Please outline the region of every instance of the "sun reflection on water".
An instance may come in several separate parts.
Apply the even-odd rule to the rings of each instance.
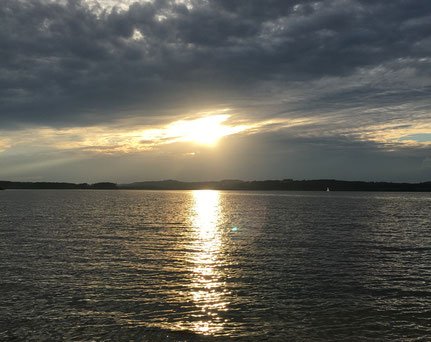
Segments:
[[[194,251],[189,259],[192,265],[192,279],[190,285],[190,292],[191,298],[200,311],[195,317],[190,328],[194,331],[203,334],[213,334],[219,332],[223,329],[224,321],[220,316],[220,312],[227,310],[228,298],[223,277],[222,261],[220,256],[222,245],[222,236],[220,227],[223,217],[220,205],[220,195],[218,191],[208,190],[193,191],[194,202],[193,213],[191,218],[194,229]]]

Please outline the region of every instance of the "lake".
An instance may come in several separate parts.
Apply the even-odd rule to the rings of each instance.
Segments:
[[[0,340],[50,341],[54,340],[139,341],[222,341],[230,339],[241,341],[365,341],[388,340],[417,341],[431,339],[431,193],[302,192],[174,191],[20,190],[0,191]]]

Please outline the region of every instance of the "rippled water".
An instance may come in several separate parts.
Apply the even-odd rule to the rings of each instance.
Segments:
[[[431,340],[431,194],[386,193],[298,192],[138,191],[8,191],[0,191],[0,340],[66,340],[207,341],[228,339],[280,341],[400,340],[405,341]]]

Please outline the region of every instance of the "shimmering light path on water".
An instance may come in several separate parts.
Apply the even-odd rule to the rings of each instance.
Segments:
[[[417,341],[431,339],[431,235],[430,224],[431,194],[393,193],[165,191],[7,191],[0,192],[0,340],[125,340],[152,341],[223,340],[234,337],[239,340],[299,341],[382,340]]]

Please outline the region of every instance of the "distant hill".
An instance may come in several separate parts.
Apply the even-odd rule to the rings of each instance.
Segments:
[[[0,188],[7,189],[117,189],[117,185],[114,183],[109,183],[107,182],[91,184],[84,183],[78,184],[73,183],[57,182],[20,182],[0,181]]]
[[[165,180],[163,181],[153,181],[137,182],[129,184],[125,184],[119,185],[119,188],[124,189],[136,189],[159,190],[191,190],[206,189],[229,190],[242,190],[241,185],[247,182],[239,180],[226,180],[218,181],[196,182],[184,182],[173,180]]]
[[[239,180],[230,180],[199,182],[185,182],[174,180],[152,181],[148,181],[117,185],[118,184],[107,182],[103,182],[92,184],[83,183],[79,184],[60,182],[20,182],[0,181],[0,189],[90,189],[107,189],[111,190],[122,189],[145,190],[199,190],[203,189],[226,190],[252,190],[263,191],[267,190],[278,191],[326,191],[327,187],[331,191],[387,191],[410,192],[431,192],[431,182],[415,183],[370,182],[356,181],[343,181],[330,179],[310,180],[299,180],[286,179],[282,180],[245,181]]]
[[[184,182],[173,180],[139,182],[128,184],[124,184],[117,186],[121,189],[135,189],[158,190],[193,190],[204,189],[227,190],[273,190],[296,191],[326,191],[327,187],[331,191],[423,191],[431,191],[431,182],[417,183],[401,183],[379,182],[347,181],[342,181],[329,179],[313,180],[299,180],[285,179],[283,180],[247,181],[237,180],[230,180],[199,182]]]

